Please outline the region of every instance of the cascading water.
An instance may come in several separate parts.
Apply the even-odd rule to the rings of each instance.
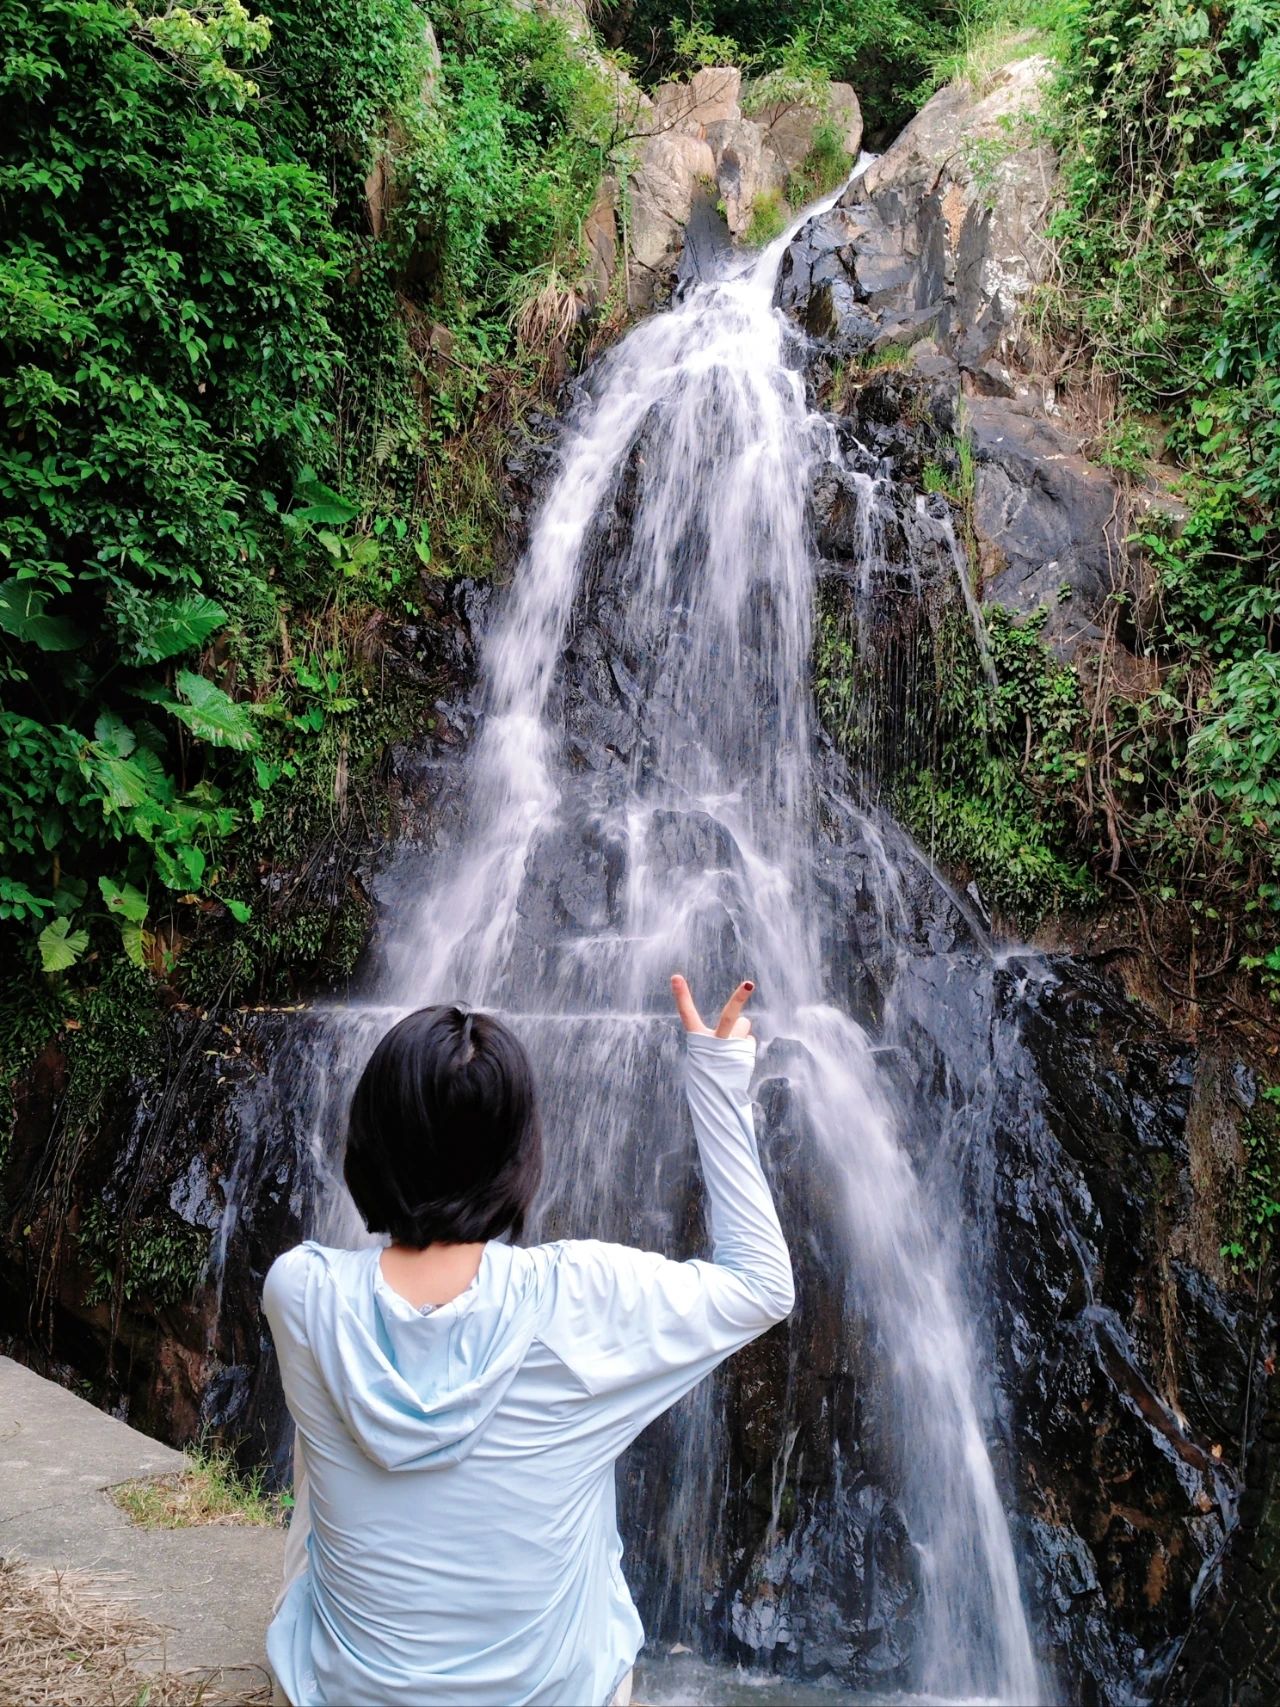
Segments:
[[[834,820],[850,825],[869,854],[869,889],[887,951],[908,927],[900,889],[898,835],[831,790],[811,717],[810,671],[814,560],[806,510],[812,464],[831,453],[829,428],[807,405],[792,326],[772,305],[774,274],[792,229],[754,262],[693,288],[676,307],[639,325],[593,369],[507,603],[487,640],[482,718],[468,763],[469,795],[463,825],[437,847],[413,917],[393,940],[386,1004],[329,1016],[344,1043],[331,1086],[311,1086],[322,1166],[341,1123],[341,1097],[377,1033],[407,1007],[450,998],[503,1010],[529,1045],[541,1083],[552,1161],[541,1231],[682,1246],[691,1174],[666,978],[684,969],[707,1005],[744,974],[756,979],[762,1077],[784,1072],[798,1120],[839,1186],[840,1304],[874,1344],[897,1461],[894,1473],[919,1585],[910,1685],[933,1696],[1033,1703],[1043,1693],[972,1373],[977,1356],[958,1303],[954,1256],[900,1141],[894,1094],[867,1033],[844,1009],[830,945],[840,937],[839,900],[821,880],[820,842]],[[728,1448],[710,1383],[677,1412],[663,1512],[643,1547],[665,1625],[695,1630],[724,1576]],[[776,1417],[765,1555],[779,1529],[797,1435],[786,1414]],[[325,1188],[318,1236],[350,1234],[342,1192]],[[874,531],[875,482],[865,481],[865,526]],[[733,1625],[762,1617],[734,1602]]]

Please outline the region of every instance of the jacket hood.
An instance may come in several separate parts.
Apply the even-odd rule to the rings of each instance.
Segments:
[[[381,1274],[378,1249],[336,1251],[309,1242],[302,1308],[307,1340],[327,1390],[353,1438],[369,1458],[388,1470],[415,1470],[459,1462],[473,1450],[526,1355],[536,1330],[537,1299],[531,1276],[510,1246],[492,1241],[485,1248],[476,1280],[458,1297],[424,1315],[389,1286]]]

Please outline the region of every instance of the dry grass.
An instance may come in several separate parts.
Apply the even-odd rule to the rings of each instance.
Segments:
[[[215,1446],[194,1448],[188,1455],[188,1467],[180,1472],[122,1483],[109,1490],[114,1501],[139,1527],[170,1529],[207,1525],[271,1527],[282,1522],[285,1514],[279,1499],[263,1490],[261,1474],[242,1475],[228,1452]]]
[[[544,352],[557,345],[564,347],[583,316],[586,305],[576,286],[568,281],[553,264],[531,276],[526,285],[528,292],[513,308],[513,323],[521,345],[535,352]],[[538,278],[542,281],[536,290],[531,287]]]
[[[127,1606],[108,1598],[113,1584],[76,1573],[36,1569],[12,1560],[0,1560],[0,1707],[221,1707],[225,1703],[269,1703],[270,1685],[262,1672],[233,1680],[171,1672],[164,1665],[165,1631]]]

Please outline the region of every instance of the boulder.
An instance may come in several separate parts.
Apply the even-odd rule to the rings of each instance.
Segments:
[[[978,366],[994,353],[1006,354],[1021,302],[1043,275],[1049,252],[1044,233],[1056,173],[1053,155],[1034,135],[1029,122],[1038,110],[1052,65],[1040,55],[1007,65],[979,97],[963,82],[940,90],[847,194],[850,203],[868,202],[901,237],[904,250],[915,259],[914,307],[945,297],[955,302],[953,342],[964,365]]]
[[[685,230],[698,186],[714,183],[716,166],[714,155],[707,142],[680,132],[666,132],[646,140],[639,165],[630,180],[630,216],[629,239],[631,270],[630,304],[634,307],[648,306],[667,284],[679,260]]]
[[[751,88],[746,91],[745,101],[746,109],[763,130],[765,143],[788,172],[796,170],[809,155],[819,123],[829,116],[839,128],[843,147],[853,161],[858,157],[863,135],[863,121],[859,102],[853,87],[844,83],[831,83],[828,107],[824,110],[796,101],[771,101],[759,106],[753,105]]]
[[[622,78],[618,95],[618,132],[636,138],[638,159],[630,180],[629,277],[628,298],[631,308],[642,309],[663,301],[678,279],[697,275],[700,263],[681,268],[681,257],[689,220],[700,199],[700,183],[713,189],[730,236],[743,235],[760,195],[785,190],[788,174],[807,154],[824,111],[787,102],[760,107],[759,117],[743,115],[741,73],[732,66],[705,67],[686,82],[661,84],[650,101]],[[847,85],[833,85],[829,109],[841,123],[844,145],[854,154],[860,142],[862,123],[856,95]],[[703,245],[704,256],[718,245]]]
[[[727,255],[731,252],[732,242],[726,222],[712,187],[699,185],[695,193],[689,219],[684,231],[684,241],[677,269],[677,294],[719,272]]]
[[[1117,487],[1107,472],[1088,462],[1050,421],[1023,413],[1015,403],[999,397],[971,398],[966,409],[966,428],[976,464],[973,515],[984,598],[1023,618],[1045,609],[1044,637],[1060,657],[1072,658],[1084,642],[1101,639],[1101,623],[1107,599],[1124,585],[1127,563]]]
[[[610,176],[602,180],[596,198],[582,227],[582,247],[587,266],[590,299],[593,306],[601,302],[608,293],[616,265],[618,244],[616,212],[618,185],[616,179]]]
[[[846,263],[855,303],[871,305],[900,330],[929,319],[931,332],[966,371],[981,375],[980,389],[992,388],[992,362],[998,372],[1017,351],[1019,306],[1044,274],[1049,250],[1043,234],[1054,187],[1055,160],[1032,126],[1050,70],[1049,60],[1036,55],[1003,68],[980,94],[964,83],[949,85],[930,100],[889,149],[852,182],[837,205],[797,237],[797,248],[820,242],[822,227],[839,225],[846,233]],[[848,335],[861,337],[859,314]],[[768,133],[777,147],[776,129]]]
[[[760,125],[739,116],[714,122],[707,127],[707,141],[714,153],[716,162],[716,182],[730,234],[736,237],[743,233],[750,221],[753,206],[759,194],[782,190],[785,184],[785,172],[777,156],[764,146],[764,133]]]
[[[694,74],[687,83],[669,83],[659,86],[653,97],[653,125],[658,132],[677,132],[698,136],[703,136],[708,125],[740,117],[741,71],[731,66],[704,67]]]

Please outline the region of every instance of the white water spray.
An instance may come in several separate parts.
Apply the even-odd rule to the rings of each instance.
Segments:
[[[1041,1695],[1010,1539],[972,1388],[973,1355],[940,1239],[930,1226],[864,1031],[832,1001],[822,941],[831,910],[816,881],[817,793],[809,680],[813,563],[805,510],[811,465],[831,443],[794,365],[796,332],[771,303],[778,262],[800,222],[759,257],[638,326],[595,368],[509,597],[484,652],[484,713],[470,762],[470,810],[463,840],[440,853],[413,926],[395,946],[393,1007],[453,999],[504,1009],[525,1037],[546,1090],[549,1135],[560,1146],[555,1208],[573,1232],[595,1233],[604,1203],[659,1201],[658,1181],[632,1178],[636,1128],[663,1097],[655,1079],[669,972],[685,969],[708,1004],[739,975],[754,976],[761,991],[757,1027],[766,1040],[794,1039],[788,1070],[810,1126],[842,1178],[851,1290],[891,1372],[900,1448],[900,1502],[920,1561],[923,1598],[918,1686],[933,1696],[1034,1703]],[[690,1489],[681,1520],[700,1536],[713,1534],[724,1450],[705,1404],[686,1424],[680,1471]],[[589,667],[608,676],[609,718],[573,704],[561,667],[566,648],[586,645],[574,625],[588,584],[609,607],[608,641]],[[874,888],[889,932],[899,882],[886,857]],[[644,1235],[643,1206],[627,1230]]]

